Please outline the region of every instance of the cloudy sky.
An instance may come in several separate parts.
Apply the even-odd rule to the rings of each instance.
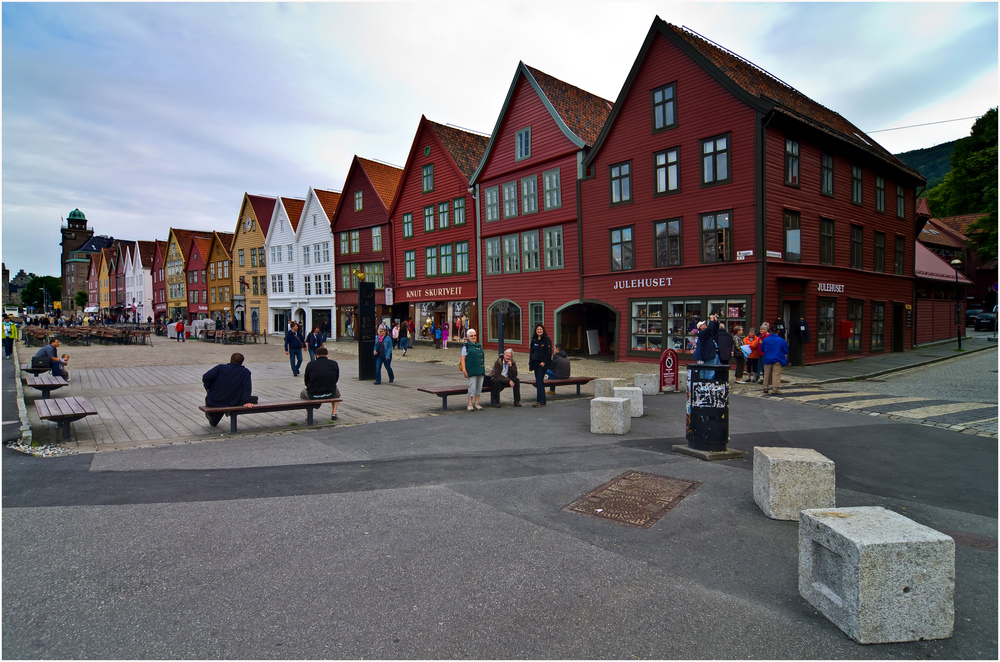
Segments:
[[[58,276],[61,219],[78,207],[98,233],[126,239],[166,239],[169,227],[233,231],[244,192],[304,198],[309,186],[340,190],[354,154],[403,166],[420,116],[487,133],[492,130],[519,60],[609,100],[615,100],[654,16],[690,28],[746,58],[852,121],[894,153],[933,145],[969,135],[973,119],[998,103],[997,3],[673,3],[663,2],[245,3],[3,3],[2,7],[2,257],[9,269]]]

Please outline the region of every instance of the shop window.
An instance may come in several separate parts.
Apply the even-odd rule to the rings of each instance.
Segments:
[[[859,352],[863,349],[861,340],[862,336],[863,301],[859,300],[848,300],[848,307],[847,320],[854,323],[854,335],[847,339],[847,351],[852,352]]]
[[[792,262],[797,262],[801,261],[801,216],[798,212],[788,211],[784,211],[784,233],[785,237],[784,256],[784,260]]]
[[[682,266],[682,249],[681,218],[654,223],[655,263],[657,267]]]
[[[836,300],[828,298],[818,298],[817,303],[817,329],[816,333],[817,339],[817,354],[829,354],[835,352],[835,330],[836,308]]]
[[[702,300],[672,300],[667,303],[669,316],[668,321],[668,347],[680,353],[690,354],[694,352],[697,334],[696,323],[702,319],[703,304]]]
[[[737,326],[747,327],[746,320],[746,298],[731,299],[728,298],[724,299],[712,299],[708,300],[708,312],[705,319],[714,314],[719,321],[720,327],[724,327],[732,333],[733,329]]]
[[[663,305],[661,301],[632,301],[631,306],[631,338],[630,349],[636,351],[662,352],[663,336]]]
[[[521,343],[521,310],[515,303],[506,300],[502,300],[494,303],[488,310],[488,327],[489,341],[494,342],[498,341],[498,314],[503,316],[503,338],[505,342]]]
[[[872,302],[871,307],[871,351],[884,350],[884,328],[885,306],[885,302]]]

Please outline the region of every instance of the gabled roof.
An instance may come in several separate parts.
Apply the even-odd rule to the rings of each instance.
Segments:
[[[114,262],[115,251],[113,247],[107,247],[100,250],[101,257],[103,262],[105,262],[110,266]]]
[[[387,209],[391,208],[403,172],[401,168],[356,156],[356,160],[368,178],[376,192],[379,196],[383,205]]]
[[[963,248],[968,240],[966,236],[946,226],[937,219],[931,218],[926,223],[918,236],[918,240],[923,243],[959,249]]]
[[[949,264],[940,258],[920,242],[915,242],[916,247],[914,272],[916,277],[953,283],[956,283],[956,270]],[[969,285],[973,283],[958,271],[957,283]]]
[[[180,250],[185,262],[188,260],[188,250],[191,244],[191,240],[196,236],[211,238],[211,232],[196,230],[188,230],[171,228],[170,231],[176,239],[179,250]]]
[[[266,236],[268,231],[274,208],[277,201],[276,198],[245,193],[252,207],[262,233]],[[226,248],[231,249],[231,242]]]
[[[969,224],[987,215],[986,213],[980,213],[976,214],[968,214],[942,218],[934,218],[935,221],[954,231],[964,234]]]
[[[519,62],[484,155],[470,182],[474,182],[478,177],[492,150],[520,79],[524,77],[536,92],[551,116],[564,135],[578,148],[594,145],[614,106],[612,102],[592,94]]]
[[[327,217],[327,221],[331,221],[334,215],[342,193],[321,189],[312,188]]]
[[[305,202],[305,199],[282,197],[280,199],[288,218],[293,231],[296,231],[301,217]]]
[[[136,242],[137,246],[137,250],[140,261],[145,267],[150,268],[154,260],[156,245],[155,241],[148,241],[140,240]],[[134,259],[132,263],[136,263]]]
[[[645,58],[656,35],[661,35],[676,45],[732,93],[749,105],[765,113],[772,112],[787,116],[849,144],[853,147],[869,154],[921,181],[925,181],[918,171],[908,166],[842,116],[806,96],[758,66],[687,28],[678,27],[663,21],[657,15],[618,98],[619,103],[628,92],[642,62]],[[603,137],[610,129],[617,113],[613,112],[594,151],[599,151]]]
[[[77,252],[98,253],[103,249],[112,246],[115,240],[111,237],[105,236],[93,236],[81,246],[73,250],[72,252]]]
[[[212,236],[194,236],[192,239],[192,246],[196,246],[202,258],[207,261],[210,255],[210,251],[212,239]],[[193,254],[188,256],[187,257],[188,261]]]
[[[235,233],[215,231],[213,235],[217,236],[220,243],[226,251],[227,255],[231,257],[232,245],[235,237]]]
[[[489,136],[437,123],[422,117],[441,142],[444,148],[466,180],[471,179],[482,160],[489,142]]]

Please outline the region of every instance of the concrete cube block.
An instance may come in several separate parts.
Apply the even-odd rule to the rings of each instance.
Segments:
[[[591,432],[595,434],[613,434],[622,435],[628,433],[631,427],[630,402],[629,398],[599,397],[591,400],[590,415],[590,422]]]
[[[594,380],[595,390],[595,397],[613,397],[613,387],[622,387],[626,385],[626,380],[622,378],[599,378]]]
[[[799,534],[799,591],[804,598],[857,643],[886,643],[947,638],[952,636],[954,624],[955,550],[952,538],[880,506],[803,510],[800,515]]]
[[[812,508],[835,508],[835,463],[812,449],[771,447],[755,447],[753,459],[753,495],[756,503],[769,518],[781,520],[798,520],[800,511]]]
[[[634,377],[634,385],[642,390],[643,395],[656,395],[660,393],[660,376],[657,372],[650,374],[636,374]]]
[[[643,393],[641,389],[636,387],[613,387],[613,397],[620,398],[628,398],[630,401],[630,416],[633,418],[642,417],[644,413],[643,400]]]

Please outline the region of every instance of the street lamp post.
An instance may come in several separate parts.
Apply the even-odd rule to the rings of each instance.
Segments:
[[[962,333],[964,321],[961,311],[961,300],[959,297],[959,269],[962,265],[962,261],[958,259],[953,259],[950,264],[955,269],[955,279],[956,287],[955,294],[956,298],[955,309],[958,351],[962,349]]]

